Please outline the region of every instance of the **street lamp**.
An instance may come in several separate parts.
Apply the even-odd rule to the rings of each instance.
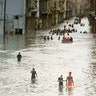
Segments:
[[[4,2],[4,17],[3,30],[3,39],[5,43],[5,39],[6,29],[5,31],[6,27],[5,29],[6,19],[6,0]]]

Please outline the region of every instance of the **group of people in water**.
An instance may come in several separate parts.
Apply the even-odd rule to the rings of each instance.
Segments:
[[[57,32],[56,34],[57,34],[59,42],[61,40],[69,41],[67,40],[73,41],[73,38],[68,34],[70,33],[64,33],[61,37],[60,33],[59,36],[58,36],[58,31],[60,31],[60,29],[56,29],[58,30],[53,30],[54,31]],[[50,33],[48,36],[44,36],[43,38],[45,42],[46,41],[53,40],[53,36],[54,34],[55,33]],[[51,30],[51,32],[53,31],[52,30]],[[62,34],[62,33],[61,32],[61,34]],[[67,35],[66,36],[66,34],[67,34]],[[62,36],[63,36],[63,37],[62,38]]]
[[[66,78],[66,80],[63,79],[63,75],[61,75],[58,79],[59,84],[59,88],[61,88],[62,90],[63,86],[63,82],[65,81],[66,82],[66,86],[69,87],[75,86],[74,85],[73,77],[70,75],[73,73],[69,72],[69,74]],[[30,70],[31,76],[31,82],[34,83],[36,82],[36,78],[38,78],[37,72],[36,71],[34,67],[33,67],[31,71]],[[17,61],[20,62],[21,62],[21,60],[22,56],[20,52],[17,54]]]
[[[73,41],[73,39],[69,34],[68,32],[67,35],[68,36],[63,36],[62,42],[63,41]]]
[[[73,76],[71,76],[72,72],[69,72],[69,74],[66,78],[66,80],[63,79],[63,75],[61,75],[58,79],[60,89],[61,88],[63,88],[63,82],[65,81],[66,82],[66,86],[69,87],[75,86],[74,85]],[[31,76],[31,80],[33,83],[36,79],[37,76],[38,78],[36,70],[34,69],[36,68],[32,68],[31,72],[29,73],[33,74]]]
[[[63,80],[63,75],[61,75],[58,79],[60,89],[61,88],[63,88],[63,82],[65,81],[66,82],[66,86],[69,87],[75,86],[74,85],[73,76],[71,76],[72,72],[69,72],[69,74],[66,78],[66,80]]]
[[[71,25],[70,23],[68,26],[70,26],[67,28],[67,26],[66,25],[64,25],[64,29],[56,28],[55,29],[51,29],[48,36],[45,36],[43,37],[44,39],[46,41],[46,40],[53,40],[53,37],[55,35],[58,36],[58,40],[65,40],[65,41],[68,41],[68,40],[73,41],[73,38],[71,36],[69,36],[69,33],[72,33],[72,32],[77,32],[77,30],[76,29],[74,29],[74,24]],[[73,29],[70,28],[71,26]],[[67,35],[66,35],[67,34]],[[66,35],[66,36],[65,35]]]
[[[31,80],[34,79],[36,79],[37,74],[34,67],[33,69],[32,67],[31,74],[32,72]],[[22,56],[20,52],[17,54],[17,61],[20,62],[21,62],[21,60]]]
[[[44,40],[46,41],[47,40],[53,40],[53,36],[52,35],[50,36],[44,36]]]
[[[63,80],[63,75],[61,75],[58,79],[60,89],[61,88],[63,88],[63,82],[66,81],[66,86],[68,86],[69,87],[74,85],[73,77],[71,76],[71,72],[69,72],[69,76],[67,76],[66,80]],[[32,68],[31,73],[30,71],[31,75],[31,79],[32,83],[35,83],[35,81],[38,76],[37,77],[37,73],[35,69],[36,68]],[[22,57],[21,53],[19,52],[17,55],[17,61],[20,62]]]
[[[73,76],[71,76],[72,72],[69,72],[69,74],[66,78],[66,80],[63,79],[63,75],[61,75],[58,79],[59,84],[59,88],[63,88],[63,82],[65,81],[66,82],[66,86],[69,87],[75,86],[74,85]],[[32,83],[34,83],[36,79],[37,76],[38,78],[36,70],[34,69],[36,68],[32,68],[31,73],[30,71],[31,75],[31,79]]]
[[[59,35],[58,40],[60,40],[60,36],[63,35],[63,38],[61,39],[66,40],[73,40],[73,39],[69,34],[69,32],[72,30],[68,29],[66,32],[66,27],[64,24],[64,30],[60,30],[59,28],[55,30],[52,30],[49,32],[50,36],[44,36],[44,40],[53,40],[53,36],[54,34]],[[63,76],[62,74],[58,79],[58,86],[61,88],[63,88],[64,84],[65,81],[67,87],[71,87],[74,86],[74,82],[72,74],[71,76],[72,73],[73,72],[69,72],[69,74],[64,81]],[[31,73],[30,71],[31,75],[31,79],[32,83],[35,82],[35,81],[38,76],[36,71],[35,68],[32,68]],[[20,52],[17,54],[17,61],[21,61],[22,56]],[[70,25],[68,26],[74,27],[73,23],[72,25]],[[65,37],[65,33],[67,32],[67,34]],[[80,33],[82,33],[81,31]],[[76,31],[77,31],[77,30],[76,29]],[[87,33],[87,32],[86,31],[86,33]]]
[[[81,18],[77,17],[74,19],[74,22],[72,24],[68,23],[68,21],[66,22],[66,24],[64,24],[64,28],[63,29],[60,29],[60,28],[51,29],[48,36],[44,36],[44,40],[53,40],[53,37],[55,35],[58,36],[58,40],[65,40],[65,41],[68,41],[69,40],[69,41],[73,41],[73,38],[70,36],[70,38],[69,38],[69,35],[68,36],[65,36],[65,34],[73,33],[73,32],[77,32],[77,29],[73,26],[77,24],[80,24],[80,26],[85,26],[85,24],[81,22]],[[80,31],[80,33],[87,33],[87,31],[84,31],[84,32]],[[64,37],[62,38],[62,36]],[[67,24],[67,25],[66,25]]]

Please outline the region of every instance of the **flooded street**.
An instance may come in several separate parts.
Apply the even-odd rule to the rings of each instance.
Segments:
[[[82,28],[79,24],[74,26],[77,30],[77,32],[71,33],[70,34],[73,38],[73,43],[67,43],[65,44],[58,40],[58,36],[54,35],[53,40],[45,41],[43,40],[43,36],[48,35],[50,30],[42,30],[32,34],[33,35],[19,36],[11,36],[7,37],[6,42],[4,45],[2,42],[2,38],[0,38],[1,39],[0,44],[0,96],[96,96],[96,43],[94,38],[92,33],[91,35],[89,23],[87,18],[85,18],[81,21],[86,24]],[[66,83],[64,82],[64,86],[63,90],[59,90],[58,88],[58,84],[57,80],[60,75],[63,75],[64,80],[65,80],[68,75],[69,71],[71,71],[74,79],[74,86],[71,91],[70,89],[69,92],[66,88]],[[37,72],[38,76],[36,83],[34,84],[31,83],[31,74],[30,72],[33,67],[35,67]],[[21,62],[17,62],[17,58],[16,57],[18,52],[21,52],[22,56],[23,56]],[[57,26],[57,28],[63,28],[64,24],[60,24],[62,25]],[[80,31],[87,31],[88,33],[86,34],[80,33]],[[73,23],[73,19],[68,22]]]

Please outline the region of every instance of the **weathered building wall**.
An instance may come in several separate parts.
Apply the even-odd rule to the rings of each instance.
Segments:
[[[6,28],[6,32],[10,33],[10,28],[12,32],[12,27],[14,31],[14,27],[11,26],[14,26],[13,20],[14,22],[14,16],[17,15],[24,17],[25,13],[24,15],[24,0],[6,0]],[[4,10],[4,2],[5,0],[0,0],[2,1],[2,5],[0,6],[3,6],[2,9],[2,22],[3,24]],[[0,30],[3,30],[3,27],[0,27]],[[24,24],[22,27],[22,31],[24,28]],[[3,32],[1,31],[0,31],[1,34]],[[21,21],[24,22],[24,21],[25,20]],[[1,12],[1,7],[0,10]],[[0,24],[0,26],[1,26],[1,25]]]
[[[90,24],[92,27],[92,32],[95,33],[96,33],[96,0],[92,0],[91,2],[90,0]]]

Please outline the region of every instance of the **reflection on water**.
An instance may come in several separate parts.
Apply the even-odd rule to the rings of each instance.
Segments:
[[[25,37],[24,35],[20,36],[9,36],[6,41],[4,45],[3,44],[1,40],[0,43],[0,96],[95,96],[96,94],[96,61],[95,57],[96,51],[96,44],[90,32],[87,34],[80,34],[79,31],[81,30],[80,26],[75,25],[77,29],[78,27],[78,32],[76,33],[71,33],[72,37],[74,38],[74,42],[69,44],[63,44],[59,41],[58,40],[56,35],[53,36],[54,40],[45,41],[43,40],[43,36],[48,35],[49,30],[41,31],[36,32],[36,34],[27,34]],[[58,86],[57,78],[62,74],[63,74],[65,80],[68,74],[70,70],[71,71],[74,78],[74,87],[71,89],[66,89],[66,85],[64,81],[64,87],[61,91]],[[38,76],[36,83],[31,83],[31,77],[30,70],[35,66]],[[16,56],[18,52],[22,52],[21,53],[23,57],[21,62],[17,62]],[[84,26],[87,27],[83,29],[89,30],[88,26]],[[63,27],[62,23],[59,27]],[[86,23],[87,25],[88,23],[85,18]]]

